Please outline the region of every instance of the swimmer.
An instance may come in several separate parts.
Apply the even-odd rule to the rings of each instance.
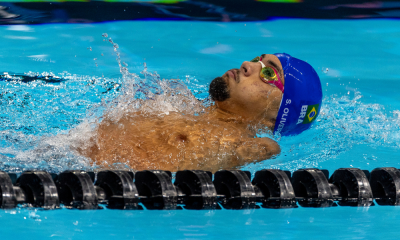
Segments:
[[[259,162],[280,154],[280,146],[273,140],[266,137],[261,138],[256,136],[260,129],[283,136],[296,135],[309,128],[319,114],[322,100],[322,92],[320,80],[316,72],[308,63],[286,54],[264,54],[250,61],[243,62],[239,69],[231,69],[221,76],[214,79],[210,84],[209,93],[215,104],[198,116],[173,113],[166,115],[147,115],[139,112],[122,118],[116,122],[106,119],[99,124],[96,130],[96,137],[89,143],[90,147],[77,150],[83,155],[89,158],[96,164],[109,167],[114,163],[123,163],[135,170],[156,169],[174,171],[189,169],[197,169],[215,171],[222,169],[234,169],[249,163]]]

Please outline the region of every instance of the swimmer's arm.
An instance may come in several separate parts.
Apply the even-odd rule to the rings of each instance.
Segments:
[[[274,140],[267,138],[249,138],[239,144],[236,150],[237,155],[238,159],[238,164],[241,165],[252,162],[256,162],[268,159],[275,155],[279,154],[281,151],[279,145]]]

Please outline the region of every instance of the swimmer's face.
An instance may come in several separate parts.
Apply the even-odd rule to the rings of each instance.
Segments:
[[[212,98],[216,103],[217,107],[231,113],[240,115],[247,118],[257,118],[265,116],[266,112],[271,111],[278,111],[281,99],[283,94],[276,86],[264,82],[260,77],[260,72],[263,66],[258,62],[254,62],[244,61],[239,69],[232,69],[226,72],[222,77],[218,77],[211,82],[210,87],[210,94]],[[281,63],[275,55],[267,54],[262,54],[262,61],[266,67],[272,67],[277,71],[283,84],[285,81]]]

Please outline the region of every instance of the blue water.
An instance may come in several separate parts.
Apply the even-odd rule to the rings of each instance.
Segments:
[[[239,239],[340,239],[394,239],[398,234],[398,222],[400,209],[395,207],[381,207],[361,208],[337,207],[321,209],[305,208],[278,210],[267,209],[251,210],[189,211],[185,210],[167,211],[131,211],[109,210],[81,211],[77,210],[35,211],[22,210],[12,214],[3,211],[0,215],[2,225],[1,236],[22,239],[29,235],[30,239],[52,238],[57,239],[108,239],[112,238],[121,239]]]
[[[196,97],[202,100],[207,99],[207,84],[215,77],[262,53],[286,52],[305,60],[315,67],[321,78],[324,94],[323,109],[318,120],[312,129],[296,137],[282,138],[275,136],[283,151],[274,159],[242,167],[253,172],[264,168],[295,169],[310,167],[326,168],[331,172],[341,167],[354,167],[371,170],[377,167],[399,167],[400,126],[400,96],[397,92],[400,87],[398,65],[400,61],[400,29],[396,20],[320,20],[294,20],[283,19],[266,22],[238,23],[134,21],[97,24],[57,24],[30,26],[0,26],[0,73],[17,74],[61,79],[60,83],[40,80],[22,82],[17,79],[0,82],[0,166],[2,170],[18,172],[33,168],[57,172],[67,169],[91,169],[97,167],[70,150],[76,140],[89,136],[91,126],[106,110],[127,108],[136,102],[129,94],[133,79],[145,86],[153,86],[157,79],[168,79],[171,89],[177,83],[186,84]],[[64,239],[86,239],[90,237],[147,238],[237,238],[270,238],[297,239],[307,237],[311,239],[334,239],[339,238],[370,239],[393,238],[397,236],[395,224],[400,220],[399,208],[374,206],[367,208],[340,207],[321,209],[302,208],[285,210],[264,209],[240,211],[217,210],[213,211],[122,211],[114,210],[82,211],[66,210],[44,211],[22,208],[0,212],[0,235],[7,237],[21,237],[31,234],[33,239],[48,237]],[[121,67],[127,66],[128,71],[134,75],[121,74],[117,58],[119,52]],[[135,97],[142,98],[150,95],[149,91]],[[167,88],[155,87],[156,91],[166,92]],[[108,38],[119,45],[115,49]],[[179,99],[170,99],[170,104]],[[106,32],[108,37],[101,37]],[[147,72],[142,72],[147,65]]]

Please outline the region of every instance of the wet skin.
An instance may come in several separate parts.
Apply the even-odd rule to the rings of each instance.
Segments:
[[[276,142],[268,138],[255,138],[257,129],[268,129],[273,131],[282,96],[282,92],[276,87],[262,81],[259,75],[262,64],[244,61],[239,69],[232,69],[226,72],[221,79],[225,84],[228,99],[221,99],[215,98],[215,105],[209,108],[202,114],[198,116],[192,116],[175,113],[161,116],[145,114],[140,112],[124,117],[117,122],[105,119],[99,124],[96,130],[96,137],[89,143],[89,147],[78,149],[81,154],[88,157],[97,164],[108,167],[114,163],[124,163],[136,170],[157,169],[173,171],[188,169],[197,169],[213,171],[236,168],[248,163],[262,161],[280,153],[280,147]],[[263,64],[276,68],[284,84],[282,67],[278,58],[273,55],[263,55]]]

